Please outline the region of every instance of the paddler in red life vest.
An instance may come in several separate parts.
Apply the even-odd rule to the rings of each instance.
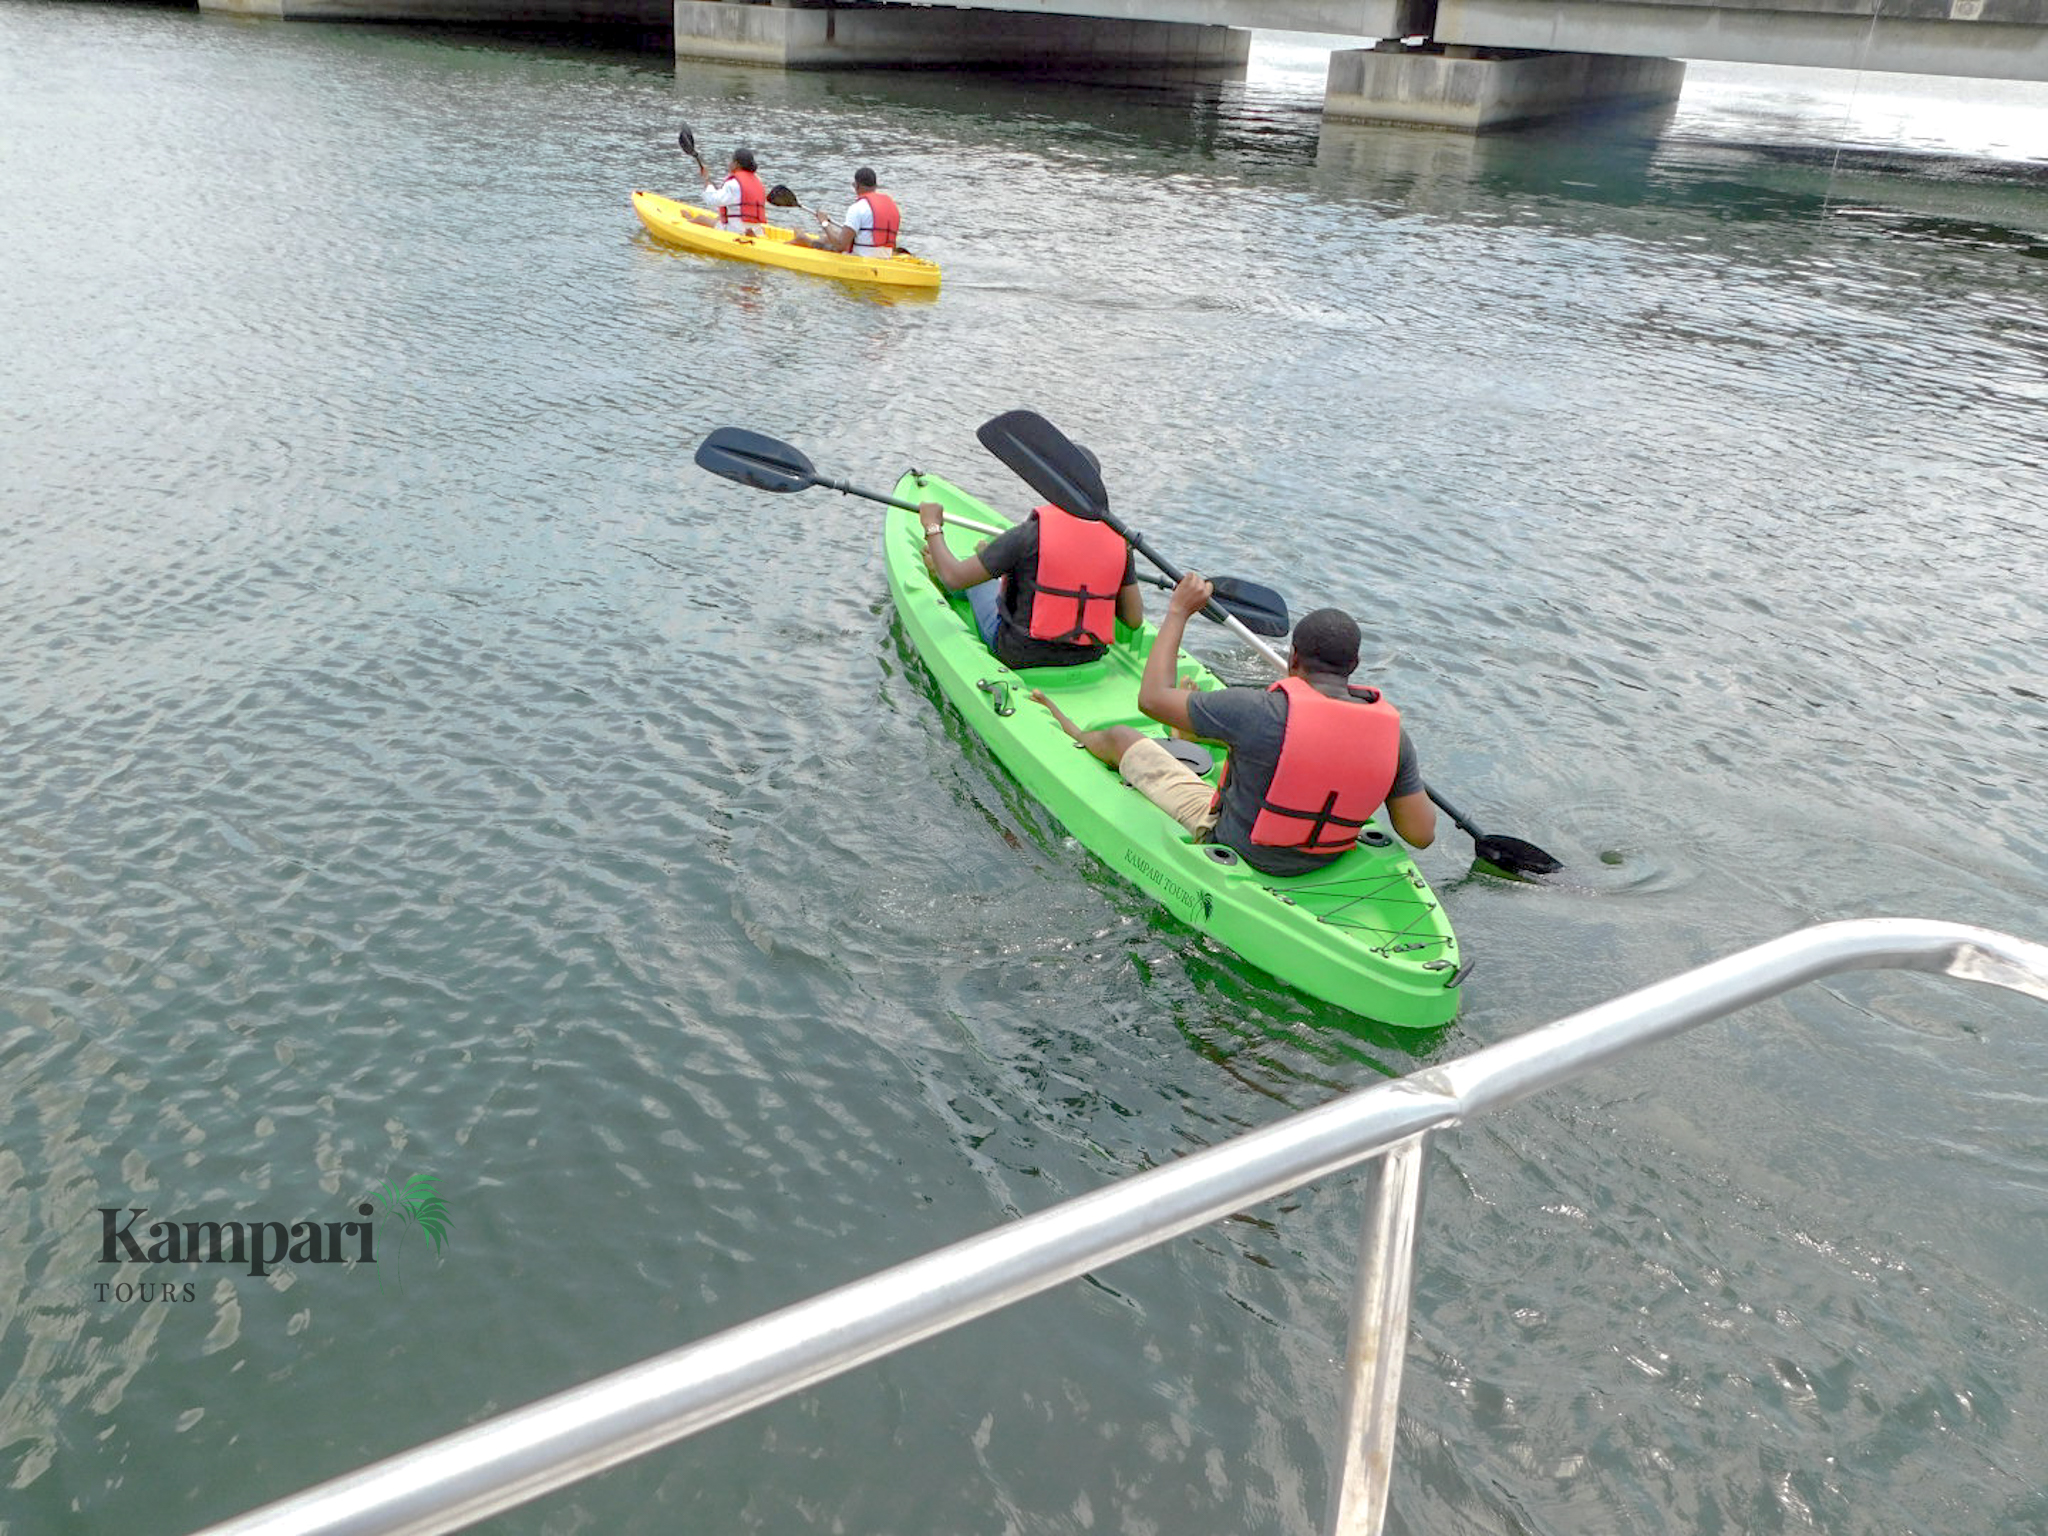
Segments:
[[[1360,627],[1343,611],[1327,607],[1306,615],[1294,629],[1288,675],[1270,688],[1236,687],[1204,691],[1177,685],[1176,662],[1187,620],[1210,601],[1211,584],[1191,572],[1174,589],[1141,678],[1138,706],[1149,717],[1189,736],[1222,742],[1231,749],[1221,791],[1214,791],[1157,740],[1124,725],[1083,732],[1041,693],[1033,694],[1072,736],[1201,840],[1228,846],[1256,870],[1279,877],[1316,871],[1355,845],[1359,829],[1383,804],[1395,832],[1418,849],[1434,842],[1435,818],[1413,750],[1395,710],[1377,691],[1348,684],[1360,656]]]
[[[719,227],[736,233],[759,235],[766,222],[766,189],[756,173],[758,161],[750,148],[738,147],[732,153],[727,175],[715,185],[708,173],[705,178],[707,203],[719,209]]]
[[[876,259],[890,259],[895,255],[901,224],[900,212],[894,199],[878,189],[875,171],[863,166],[854,173],[855,200],[848,206],[844,220],[836,222],[820,211],[817,216],[824,231],[818,236],[794,235],[793,242],[817,249],[831,250]]]
[[[943,537],[944,508],[937,502],[920,503],[926,565],[935,580],[948,591],[966,590],[981,637],[998,659],[1012,667],[1069,666],[1097,660],[1114,640],[1117,621],[1133,629],[1143,624],[1143,604],[1129,545],[1105,523],[1079,518],[1051,504],[1039,505],[1029,518],[993,538],[964,560],[951,552]]]

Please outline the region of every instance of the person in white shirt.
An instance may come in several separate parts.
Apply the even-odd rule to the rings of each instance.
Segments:
[[[900,229],[900,212],[893,198],[879,190],[875,171],[864,166],[854,173],[855,199],[848,207],[843,221],[834,221],[821,212],[817,215],[825,231],[816,237],[796,235],[793,242],[812,248],[837,251],[875,259],[887,259],[895,256]]]
[[[705,177],[706,199],[708,204],[719,209],[719,228],[740,234],[759,235],[766,223],[766,191],[757,174],[756,158],[752,150],[743,146],[733,150],[727,175],[715,186],[708,172]]]

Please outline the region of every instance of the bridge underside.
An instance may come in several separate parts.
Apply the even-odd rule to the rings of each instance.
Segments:
[[[931,6],[736,3],[732,0],[674,0],[675,51],[679,56],[784,68],[1026,67],[1052,72],[1111,71],[1170,76],[1230,77],[1244,72],[1250,32],[1218,24]],[[1405,48],[1397,42],[1332,55],[1324,111],[1332,117],[1479,132],[1597,108],[1662,105],[1677,100],[1684,67],[1670,60],[1549,52],[1500,57],[1465,48]],[[1392,31],[1406,18],[1400,0],[1366,0],[1379,24]]]
[[[892,15],[914,17],[915,29],[954,35],[999,28],[1025,45],[1009,62],[1029,63],[1038,44],[1080,32],[1034,29],[1030,23],[1058,18],[1093,21],[1134,41],[1149,29],[1168,26],[1211,32],[1217,29],[1299,31],[1377,39],[1425,36],[1442,45],[1636,57],[1705,59],[1856,70],[2048,81],[2048,0],[950,0],[946,5],[878,4],[871,0],[778,0],[764,6],[737,0],[677,0],[678,39],[697,34],[700,22],[684,23],[684,12],[814,10],[877,33],[864,19]],[[274,0],[288,5],[377,4],[381,0]]]
[[[1252,28],[1356,36],[1361,47],[1331,55],[1325,115],[1479,131],[1595,108],[1675,101],[1686,58],[1986,78],[2048,80],[2048,0],[955,0],[942,6],[859,0],[198,0],[202,8],[282,17],[453,22],[625,23],[643,27],[671,25],[676,55],[794,69],[991,67],[1229,77],[1243,72]]]
[[[1359,36],[1362,49],[1332,55],[1325,115],[1481,131],[1587,110],[1675,102],[1688,58],[1997,78],[2048,79],[2048,0],[1550,0],[955,0],[951,5],[893,4],[867,0],[674,0],[676,54],[792,68],[985,66],[1234,72],[1246,63],[1248,27]]]
[[[2035,0],[1939,0],[1877,0],[1875,18],[1869,1],[1831,6],[1816,1],[1773,8],[1651,0],[1437,0],[1431,34],[1439,43],[1621,55],[1645,55],[1824,68],[2048,81],[2048,4]]]

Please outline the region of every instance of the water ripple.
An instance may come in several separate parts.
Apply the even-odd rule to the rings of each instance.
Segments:
[[[2047,704],[2038,178],[1968,154],[1954,113],[1939,165],[1909,143],[1781,155],[1737,141],[1765,113],[1795,136],[1826,114],[1796,88],[1709,81],[1672,123],[1473,140],[1319,123],[1322,51],[1268,36],[1251,79],[1144,89],[993,76],[792,74],[684,65],[604,39],[239,23],[183,10],[34,3],[0,10],[7,489],[0,722],[0,1475],[24,1530],[188,1528],[1226,1137],[1820,917],[1919,912],[2034,932],[2048,883],[2033,807]],[[2039,1522],[2026,1427],[2041,1418],[2041,1034],[2023,1008],[1911,974],[1814,987],[1456,1138],[1437,1161],[1393,1502],[1397,1529],[1919,1528]],[[745,492],[690,466],[706,429],[740,423],[798,443],[826,475],[882,492],[914,464],[1023,510],[1031,494],[974,443],[974,424],[1018,404],[1041,409],[1098,451],[1118,509],[1174,559],[1357,611],[1434,784],[1483,826],[1550,845],[1569,868],[1544,888],[1472,873],[1461,833],[1423,856],[1477,964],[1456,1026],[1409,1037],[1319,1007],[1177,924],[1064,835],[951,713],[890,620],[869,501]],[[1321,1519],[1357,1215],[1355,1182],[1336,1179],[1135,1260],[569,1494],[507,1527],[1305,1529]],[[675,120],[716,150],[747,137],[773,177],[828,203],[858,159],[882,166],[947,286],[923,303],[665,250],[636,230],[626,190],[682,184]],[[209,1221],[333,1219],[416,1172],[437,1176],[455,1222],[444,1254],[385,1213],[374,1268],[148,1266],[191,1301],[98,1300],[102,1207]],[[1259,659],[1206,632],[1197,646],[1249,682]],[[318,1434],[278,1434],[284,1393]]]

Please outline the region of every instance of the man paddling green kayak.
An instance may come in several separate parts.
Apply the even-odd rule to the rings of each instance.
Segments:
[[[1287,876],[1319,871],[1356,845],[1358,833],[1384,804],[1392,828],[1409,846],[1428,847],[1435,839],[1435,815],[1400,717],[1376,690],[1350,685],[1360,653],[1360,627],[1337,608],[1317,609],[1295,627],[1287,677],[1269,688],[1198,689],[1176,683],[1176,663],[1188,619],[1210,602],[1214,588],[1192,571],[1176,584],[1146,659],[1136,702],[1142,713],[1184,735],[1221,742],[1230,748],[1231,771],[1216,791],[1158,740],[1122,724],[1087,731],[1075,725],[1041,689],[1031,694],[1071,736],[1201,841],[1229,846],[1252,867],[1270,875]]]
[[[966,557],[955,555],[944,542],[945,508],[929,500],[918,507],[927,569],[942,590],[966,593],[981,637],[997,658],[1012,667],[1071,666],[1097,660],[1115,639],[1116,622],[1134,631],[1144,623],[1142,596],[1137,583],[1133,552],[1120,536],[1100,522],[1081,519],[1048,502],[1036,508],[1027,520],[1003,532]]]

